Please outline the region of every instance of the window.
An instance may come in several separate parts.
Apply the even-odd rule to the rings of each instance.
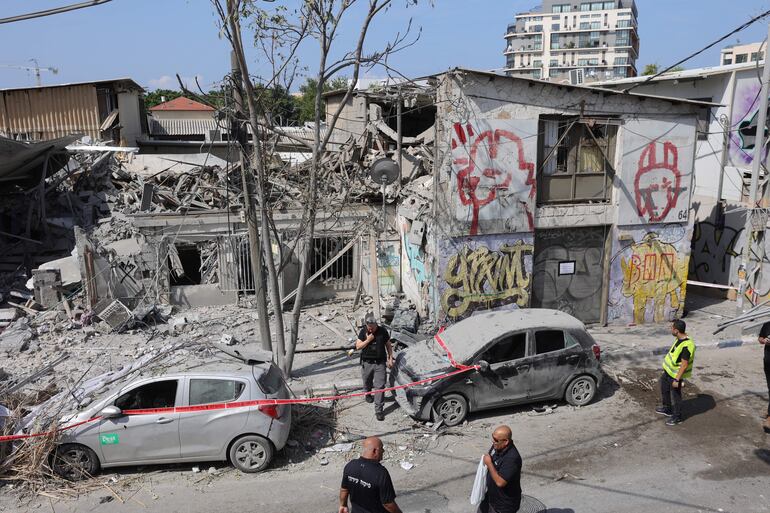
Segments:
[[[563,331],[559,330],[549,330],[545,331],[540,331],[535,334],[535,355],[543,354],[561,350],[565,348],[565,336]]]
[[[580,15],[580,19],[582,20],[583,19],[589,19],[590,17],[590,15],[588,14],[583,14],[585,15]]]
[[[592,11],[596,11],[603,10],[604,6],[602,2],[595,2],[597,3],[592,3],[590,8]]]
[[[122,395],[115,400],[114,405],[123,410],[149,409],[152,408],[167,408],[175,406],[178,380],[164,380],[143,385],[132,390]]]
[[[614,65],[616,66],[621,65],[627,65],[628,63],[628,57],[615,57],[614,61]]]
[[[530,32],[542,32],[543,30],[543,25],[532,25],[530,28]]]
[[[539,35],[534,36],[533,45],[533,50],[542,50],[542,34],[537,34]]]
[[[532,71],[532,77],[536,79],[540,79],[542,75],[542,71],[539,69]]]
[[[587,11],[591,10],[591,4],[589,3],[581,3],[580,6],[580,10],[583,11]]]
[[[630,46],[630,30],[620,30],[616,32],[616,46]]]
[[[616,7],[616,2],[612,1],[605,1],[603,4],[603,9],[615,9]]]
[[[618,20],[617,25],[618,28],[630,28],[631,26],[631,20]]]
[[[533,60],[533,66],[537,68],[541,68],[542,66],[542,60],[537,59],[539,60]]]
[[[735,62],[736,64],[749,62],[748,61],[748,54],[739,54],[735,56]]]
[[[259,386],[263,393],[270,395],[277,393],[281,389],[283,382],[283,378],[280,370],[274,365],[270,363],[269,369],[259,376],[257,380]]]
[[[579,27],[581,31],[582,30],[590,30],[590,23],[588,22],[581,22]]]
[[[194,405],[227,402],[233,401],[240,397],[246,385],[239,381],[215,379],[190,379],[189,401],[189,405]]]
[[[758,52],[752,52],[751,55],[750,60],[753,62],[758,60]]]
[[[601,22],[597,22],[591,22],[591,29],[593,30],[597,30],[601,28]]]
[[[698,114],[697,127],[697,136],[698,140],[707,140],[708,138],[711,119],[711,107],[703,107]],[[699,98],[690,98],[695,101],[710,102],[714,100],[710,97],[703,97]]]
[[[558,67],[558,59],[550,59],[549,64],[549,68]]]
[[[614,71],[614,77],[617,78],[626,78],[627,76],[627,70],[624,66],[620,68],[615,68]]]
[[[551,34],[551,49],[557,50],[560,49],[560,34]]]
[[[725,57],[723,61],[723,65],[730,65],[733,63],[732,58],[728,57]]]
[[[559,118],[541,118],[539,129],[541,140],[539,156],[540,180],[538,190],[540,203],[608,201],[610,194],[611,178],[614,173],[614,165],[617,130],[616,121],[606,118],[580,119],[561,117]]]
[[[557,5],[553,5],[552,7],[552,11],[553,13],[557,13],[562,12],[567,13],[571,11],[571,5],[569,4],[559,4]]]
[[[487,361],[490,365],[498,363],[506,362],[525,357],[526,343],[526,333],[518,333],[507,336],[501,339],[483,353],[480,359]]]
[[[551,25],[551,30],[554,31],[559,31],[560,29],[560,24],[556,23]]]

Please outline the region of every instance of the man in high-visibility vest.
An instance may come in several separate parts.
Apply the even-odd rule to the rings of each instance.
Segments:
[[[672,426],[677,425],[683,421],[681,411],[683,381],[691,376],[695,352],[695,345],[693,341],[686,333],[686,323],[678,319],[672,322],[671,332],[675,337],[674,343],[664,359],[663,366],[664,371],[660,379],[662,406],[655,409],[657,413],[669,417],[665,425]]]

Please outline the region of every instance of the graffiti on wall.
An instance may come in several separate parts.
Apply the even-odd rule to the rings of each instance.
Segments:
[[[456,205],[456,218],[460,221],[469,222],[467,233],[474,235],[485,232],[483,224],[503,221],[508,231],[534,231],[534,201],[536,193],[535,156],[537,138],[531,136],[536,130],[536,121],[526,120],[487,120],[464,124],[456,123],[451,143],[453,201]]]
[[[533,241],[531,234],[460,238],[447,241],[443,250],[440,283],[441,305],[444,312],[449,319],[456,320],[469,316],[478,311],[524,307],[529,305],[532,270]]]
[[[632,120],[623,132],[623,155],[621,177],[617,184],[621,193],[618,224],[622,226],[664,223],[682,223],[688,220],[693,171],[693,151],[696,134],[694,120],[667,122],[652,120]]]
[[[659,157],[657,149],[658,144],[651,142],[642,152],[635,177],[634,184],[635,201],[638,215],[652,223],[656,223],[666,219],[671,210],[676,207],[682,190],[681,185],[681,176],[678,166],[678,151],[675,145],[669,142],[663,142],[663,155]]]
[[[757,131],[757,121],[760,103],[760,86],[755,76],[748,80],[739,80],[735,94],[732,123],[733,131],[731,137],[731,149],[730,153],[733,160],[733,164],[742,167],[750,165],[753,161]],[[764,158],[767,158],[767,147],[764,151]]]
[[[379,288],[381,294],[392,294],[398,291],[399,287],[400,273],[400,262],[398,245],[380,241],[377,246],[377,269]]]
[[[679,316],[683,313],[690,256],[688,229],[683,225],[667,226],[651,226],[644,229],[621,230],[620,238],[616,238],[617,250],[612,259],[610,299],[608,320],[642,324],[648,322],[662,322]]]
[[[698,281],[727,285],[737,277],[731,276],[732,259],[740,256],[742,251],[741,235],[744,227],[736,228],[728,226],[720,226],[710,221],[695,222],[692,243],[692,250],[690,268],[691,276]]]

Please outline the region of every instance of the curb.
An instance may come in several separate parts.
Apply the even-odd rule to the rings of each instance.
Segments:
[[[669,350],[671,346],[661,346],[650,349],[645,349],[627,352],[610,353],[610,352],[602,354],[602,361],[615,360],[631,360],[647,358],[666,354]],[[703,344],[696,344],[696,349],[700,350],[709,349],[709,350],[739,347],[746,345],[750,345],[754,343],[754,339],[733,339],[731,340],[725,340]]]

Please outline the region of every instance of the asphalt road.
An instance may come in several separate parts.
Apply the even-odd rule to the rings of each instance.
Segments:
[[[597,401],[584,408],[574,408],[561,404],[550,414],[535,414],[530,407],[511,408],[472,416],[468,425],[441,436],[408,420],[391,404],[386,422],[375,422],[370,404],[355,402],[344,403],[337,416],[337,429],[348,433],[350,439],[378,433],[386,442],[387,458],[383,463],[390,469],[402,509],[407,513],[472,512],[468,497],[480,455],[488,448],[491,429],[503,422],[513,427],[514,439],[524,459],[523,491],[546,505],[549,513],[594,512],[769,512],[770,436],[762,432],[760,414],[767,408],[761,349],[757,346],[698,352],[692,385],[686,389],[685,423],[674,427],[664,426],[664,418],[653,413],[657,398],[658,360],[610,364],[606,370],[614,379],[607,380]],[[323,436],[314,441],[311,434],[294,453],[282,455],[270,471],[259,475],[244,475],[217,464],[223,475],[208,477],[206,464],[201,465],[202,473],[192,473],[189,467],[132,468],[102,476],[101,480],[113,479],[110,485],[115,494],[104,486],[72,500],[50,500],[42,496],[20,502],[15,490],[0,487],[0,511],[210,512],[311,513],[335,512],[342,465],[356,453],[321,453],[300,449],[305,442],[323,446]],[[401,469],[400,461],[409,461],[415,466],[409,470]]]

